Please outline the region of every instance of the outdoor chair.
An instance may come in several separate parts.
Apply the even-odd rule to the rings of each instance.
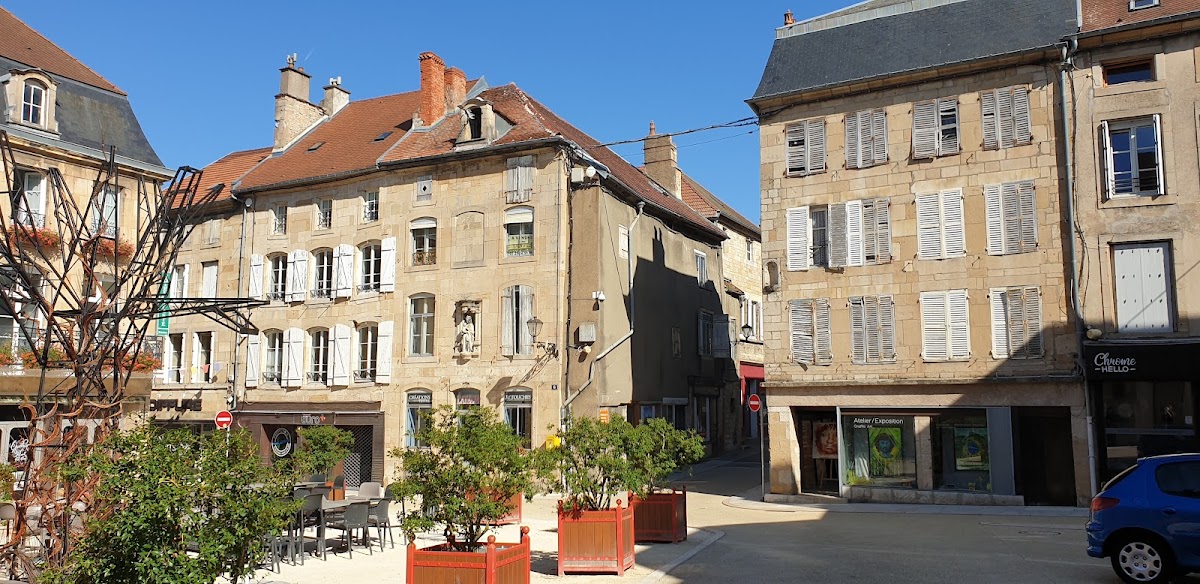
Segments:
[[[355,530],[361,530],[365,544],[373,556],[373,547],[370,543],[368,530],[369,526],[370,503],[366,501],[352,502],[347,506],[339,519],[327,524],[329,528],[342,530],[342,538],[346,543],[346,547],[349,553],[349,558],[353,557],[352,550]]]
[[[297,541],[299,550],[300,564],[304,564],[305,546],[306,539],[305,532],[308,527],[317,527],[317,549],[325,559],[325,538],[324,529],[325,519],[322,507],[323,496],[316,493],[310,493],[305,497],[298,515],[298,533]]]
[[[382,485],[378,482],[365,482],[360,485],[358,492],[358,496],[362,498],[378,498],[382,497]]]
[[[394,548],[394,536],[391,531],[392,527],[390,520],[389,511],[390,499],[384,498],[371,506],[368,521],[370,526],[376,527],[377,537],[379,538],[381,551],[383,550],[385,535],[389,542],[390,547]]]
[[[330,500],[339,501],[345,499],[345,480],[344,475],[338,475],[333,480]]]
[[[327,486],[315,486],[317,487],[312,487],[308,490],[314,494],[318,494],[324,496],[328,500],[333,500],[331,497],[331,487]]]

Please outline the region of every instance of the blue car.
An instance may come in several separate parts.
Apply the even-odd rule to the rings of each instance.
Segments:
[[[1089,556],[1098,558],[1109,557],[1116,574],[1126,583],[1160,583],[1189,572],[1200,572],[1200,454],[1177,454],[1139,459],[1136,464],[1115,476],[1091,502],[1091,518],[1086,526]]]

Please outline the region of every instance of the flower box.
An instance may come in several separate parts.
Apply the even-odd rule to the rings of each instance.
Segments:
[[[686,490],[673,490],[650,493],[645,498],[633,497],[632,509],[634,514],[635,541],[640,542],[658,542],[675,543],[685,541],[687,537],[687,519]]]
[[[531,563],[529,527],[521,527],[521,543],[497,543],[494,536],[489,536],[486,548],[479,551],[469,552],[453,551],[451,543],[418,549],[414,543],[409,543],[406,556],[406,582],[429,584],[472,582],[484,584],[529,584]]]
[[[558,564],[560,576],[570,573],[614,573],[621,576],[635,565],[634,530],[634,514],[632,508],[623,506],[619,498],[615,508],[599,511],[565,510],[560,500],[558,511]]]

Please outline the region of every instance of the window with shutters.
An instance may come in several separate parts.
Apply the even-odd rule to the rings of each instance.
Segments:
[[[1024,359],[1041,358],[1043,354],[1040,287],[1034,286],[1014,286],[1012,287],[991,289],[989,295],[992,326],[992,358]]]
[[[332,226],[332,209],[333,201],[329,199],[319,200],[316,207],[315,229],[330,229]]]
[[[310,351],[309,360],[309,366],[306,378],[308,382],[324,385],[328,384],[329,378],[330,357],[329,350],[330,341],[328,328],[310,329],[309,336]]]
[[[169,297],[176,299],[187,297],[187,293],[189,281],[189,265],[174,265],[170,275],[169,289]]]
[[[375,382],[378,364],[378,352],[379,330],[376,324],[359,325],[357,332],[357,366],[353,373],[354,380],[360,382]]]
[[[192,383],[212,383],[215,373],[213,369],[213,332],[197,332],[193,334]]]
[[[1157,113],[1151,117],[1115,122],[1102,121],[1100,133],[1104,179],[1104,193],[1108,198],[1143,196],[1156,196],[1165,194],[1163,176],[1163,153],[1161,147],[1161,117]]]
[[[850,297],[849,301],[851,324],[851,332],[852,362],[856,364],[895,363],[895,321],[893,297],[890,295]]]
[[[322,249],[313,252],[314,265],[313,284],[310,294],[314,298],[330,298],[333,291],[333,281],[334,265],[333,250],[329,249]]]
[[[808,230],[801,238],[810,243],[810,255],[806,258],[812,267],[844,267],[886,263],[892,261],[889,199],[858,200],[824,206],[805,208],[809,216],[794,223],[808,226]],[[795,246],[799,254],[804,244],[797,242]],[[792,234],[789,230],[789,254],[792,247]]]
[[[1037,221],[1035,189],[1033,181],[1022,181],[995,185],[985,185],[984,189],[987,238],[987,252],[991,255],[1002,255],[1032,252],[1037,250]]]
[[[202,287],[201,296],[205,298],[216,298],[218,289],[218,262],[215,261],[211,262],[202,262]]]
[[[707,264],[707,257],[705,253],[698,251],[694,251],[695,262],[696,266],[696,278],[698,285],[703,286],[709,282],[709,278]]]
[[[937,362],[967,360],[970,356],[970,342],[968,298],[966,290],[951,290],[947,291],[922,292],[920,297],[922,324],[922,359],[927,362]]]
[[[957,98],[942,98],[913,103],[912,159],[926,159],[956,154],[960,151],[958,104]]]
[[[413,221],[411,225],[412,253],[412,266],[418,266],[435,265],[437,258],[436,220],[432,218],[422,218]]]
[[[206,245],[214,245],[220,243],[221,229],[221,219],[210,219],[205,224],[205,237],[204,241]]]
[[[268,257],[269,269],[269,278],[267,292],[267,299],[273,301],[278,300],[280,301],[285,300],[288,275],[288,256],[285,254],[275,254]]]
[[[826,167],[825,130],[825,121],[821,119],[810,119],[787,126],[785,130],[786,138],[786,153],[787,175],[795,177],[802,176],[824,172]]]
[[[846,141],[846,168],[865,168],[885,163],[888,157],[887,146],[887,132],[886,113],[884,109],[880,108],[846,114],[845,119]]]
[[[287,208],[286,204],[279,204],[272,207],[272,234],[277,235],[281,235],[286,234],[287,228]]]
[[[416,182],[415,195],[415,201],[419,203],[432,201],[433,183],[433,177],[429,175],[418,177]]]
[[[701,310],[698,315],[697,337],[698,341],[698,354],[703,357],[713,357],[714,328],[714,314],[706,310]]]
[[[797,299],[789,302],[789,314],[792,360],[797,363],[808,365],[831,365],[832,359],[830,304],[828,298],[817,298],[815,299]]]
[[[414,356],[432,356],[434,352],[435,299],[433,295],[427,294],[419,294],[410,298],[410,332],[409,355]]]
[[[1173,294],[1170,241],[1159,241],[1112,245],[1117,328],[1119,333],[1164,333],[1174,331],[1175,308]]]
[[[382,252],[380,244],[367,244],[360,247],[360,255],[361,263],[360,272],[361,276],[358,288],[360,292],[379,292],[382,269]]]
[[[962,192],[958,188],[937,193],[922,194],[916,195],[916,207],[918,234],[918,259],[944,259],[965,256],[965,230]]]
[[[530,201],[532,196],[534,171],[534,157],[530,155],[508,159],[506,164],[505,181],[505,195],[506,203],[511,204],[522,203]]]
[[[264,331],[264,360],[262,366],[262,379],[265,384],[280,384],[283,370],[283,331]]]
[[[363,206],[362,218],[364,223],[369,223],[378,221],[379,217],[379,195],[378,191],[371,191],[363,194],[362,199],[362,208]]]
[[[506,237],[505,252],[506,257],[519,257],[532,256],[534,252],[534,238],[533,207],[523,207],[509,208],[505,214],[505,233]]]
[[[164,349],[164,381],[168,383],[182,383],[184,378],[183,374],[184,368],[184,335],[180,333],[167,335],[167,345]]]
[[[810,243],[811,247],[811,266],[816,267],[830,267],[829,254],[828,207],[822,206],[820,207],[810,207],[809,212],[809,218],[808,223],[811,227]]]
[[[527,325],[528,321],[534,318],[535,303],[534,292],[531,286],[516,285],[504,288],[502,292],[501,303],[502,316],[501,321],[501,356],[531,356],[533,351],[533,339]]]
[[[1012,86],[981,92],[980,96],[982,113],[983,148],[993,150],[1028,144],[1032,143],[1029,101],[1029,88],[1022,86]]]
[[[19,172],[21,189],[12,194],[13,223],[29,227],[41,228],[45,226],[45,191],[46,179],[42,174],[34,172]]]

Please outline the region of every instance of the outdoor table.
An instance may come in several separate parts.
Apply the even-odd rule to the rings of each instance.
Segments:
[[[324,482],[294,482],[294,488],[311,488],[315,487],[324,486],[327,484]]]

